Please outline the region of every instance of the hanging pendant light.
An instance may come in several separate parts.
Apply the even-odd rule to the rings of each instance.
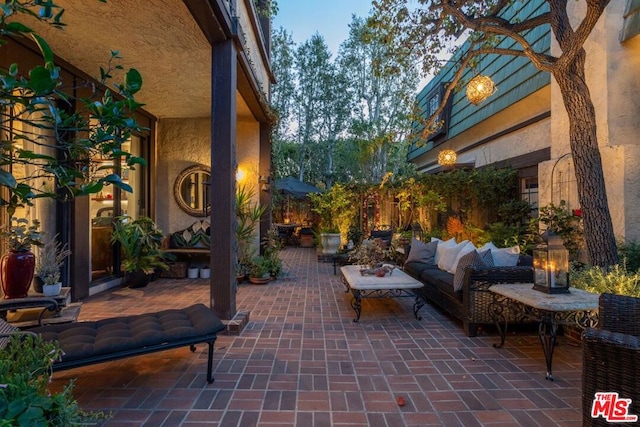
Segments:
[[[443,166],[452,166],[456,164],[457,159],[457,155],[455,151],[449,149],[445,149],[445,150],[440,151],[438,155],[438,164],[442,165]]]
[[[482,75],[478,75],[472,79],[468,82],[466,91],[466,95],[469,101],[476,106],[493,94],[497,89],[494,83],[490,77]]]

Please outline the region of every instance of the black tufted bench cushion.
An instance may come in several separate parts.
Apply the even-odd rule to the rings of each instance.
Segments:
[[[40,334],[45,339],[58,341],[64,353],[62,360],[54,363],[54,370],[66,369],[158,351],[189,345],[194,352],[194,344],[205,343],[209,344],[207,379],[209,383],[213,382],[212,370],[213,358],[213,347],[218,333],[224,330],[225,326],[211,309],[202,304],[196,304],[183,309],[171,309],[158,312],[92,321],[51,325],[33,328],[29,331]]]

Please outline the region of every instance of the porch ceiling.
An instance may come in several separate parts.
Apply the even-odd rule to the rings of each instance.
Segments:
[[[55,2],[65,9],[63,20],[67,25],[62,31],[34,23],[35,28],[50,44],[56,54],[90,76],[99,76],[100,66],[106,67],[112,50],[117,50],[122,58],[120,63],[125,69],[136,68],[143,76],[143,88],[135,97],[144,104],[147,111],[159,118],[206,117],[210,115],[211,103],[211,47],[182,0],[108,0],[107,4],[94,0],[59,0]],[[245,103],[238,103],[239,116],[251,115]],[[113,82],[121,81],[122,72],[115,72]]]

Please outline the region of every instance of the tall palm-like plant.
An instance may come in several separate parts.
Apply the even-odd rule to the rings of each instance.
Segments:
[[[261,206],[257,203],[253,202],[256,194],[254,189],[241,184],[236,191],[236,212],[237,220],[235,233],[238,247],[237,252],[237,274],[245,274],[251,265],[252,259],[257,249],[252,245],[254,238],[254,233],[258,222],[266,210],[266,206]]]

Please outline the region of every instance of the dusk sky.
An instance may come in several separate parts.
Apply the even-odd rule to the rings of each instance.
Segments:
[[[347,38],[349,30],[348,26],[352,19],[352,14],[362,17],[368,16],[371,9],[371,0],[278,0],[279,10],[273,21],[274,28],[284,27],[292,34],[294,42],[298,44],[308,39],[316,32],[323,36],[330,50],[336,55],[339,45]]]

